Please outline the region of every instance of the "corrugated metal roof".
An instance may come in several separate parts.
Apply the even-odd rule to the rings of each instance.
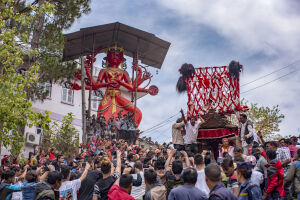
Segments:
[[[143,64],[151,66],[160,69],[164,60],[170,45],[170,43],[161,39],[150,33],[134,28],[118,22],[114,23],[91,27],[83,28],[76,32],[68,34],[65,34],[66,40],[63,56],[64,60],[70,60],[79,58],[82,54],[83,56],[91,54],[93,49],[93,41],[95,42],[94,47],[95,49],[100,46],[103,48],[102,53],[105,48],[115,44],[116,43],[121,47],[125,49],[126,55],[132,57],[138,50],[139,59]]]

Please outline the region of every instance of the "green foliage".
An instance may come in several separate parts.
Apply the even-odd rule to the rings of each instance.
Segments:
[[[257,102],[256,104],[251,103],[250,106],[247,101],[243,100],[242,101],[241,105],[246,105],[249,107],[249,111],[245,114],[249,117],[248,118],[253,124],[256,131],[260,131],[266,136],[273,138],[279,136],[274,134],[280,131],[279,126],[279,125],[282,121],[284,119],[284,115],[280,113],[280,110],[278,105],[271,108],[267,106],[266,107],[262,106],[258,106]]]
[[[10,18],[4,17],[5,20],[3,28],[10,30],[14,30],[22,37],[26,38],[25,45],[32,50],[37,50],[35,54],[28,54],[23,56],[24,63],[23,68],[27,69],[32,67],[32,63],[39,62],[38,78],[38,82],[32,84],[28,91],[28,95],[31,100],[43,100],[48,95],[41,93],[42,89],[39,85],[39,83],[51,82],[52,83],[60,83],[66,80],[73,79],[73,74],[77,69],[77,65],[75,61],[62,62],[64,42],[63,30],[70,28],[73,23],[84,14],[87,14],[90,10],[90,5],[91,0],[62,0],[58,1],[50,0],[38,0],[30,1],[26,0],[10,1],[7,0],[3,2],[9,2],[13,9],[7,9],[6,3],[2,4],[5,6],[0,6],[0,11],[13,14],[20,13],[20,14],[28,17],[26,23],[20,23],[16,17]],[[31,34],[30,38],[23,36],[23,33]],[[52,12],[48,12],[49,6],[52,10]],[[27,3],[31,1],[31,5]]]
[[[65,155],[70,157],[73,156],[76,151],[78,151],[79,145],[79,132],[74,126],[72,123],[74,120],[74,114],[72,113],[68,113],[68,115],[64,116],[64,118],[61,124],[58,123],[54,121],[51,122],[48,127],[44,132],[43,147],[46,151],[49,147],[53,147],[61,153]]]
[[[39,66],[34,61],[31,68],[23,74],[19,73],[16,73],[16,69],[24,64],[23,60],[24,56],[30,56],[37,55],[39,51],[28,49],[25,44],[29,41],[30,33],[27,31],[20,32],[16,27],[7,28],[7,25],[12,22],[21,26],[28,26],[35,15],[29,15],[25,13],[20,13],[15,10],[15,1],[7,0],[2,0],[0,8],[0,144],[9,149],[10,153],[17,155],[20,153],[24,141],[23,132],[26,126],[31,127],[34,125],[39,125],[44,128],[46,123],[50,122],[49,114],[46,110],[45,113],[36,112],[32,107],[32,104],[29,100],[27,90],[37,82],[37,73]],[[47,14],[52,12],[50,3],[45,3],[43,8]],[[29,5],[30,8],[33,12],[36,11],[36,7]]]

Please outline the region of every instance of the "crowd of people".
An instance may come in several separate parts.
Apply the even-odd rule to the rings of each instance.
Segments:
[[[142,144],[136,145],[123,139],[115,139],[98,136],[91,137],[86,145],[83,145],[80,151],[72,156],[68,156],[58,152],[53,148],[49,148],[47,152],[41,150],[36,153],[31,153],[26,163],[21,163],[18,159],[11,156],[5,156],[1,161],[0,174],[1,172],[0,199],[27,200],[63,200],[67,199],[82,200],[104,200],[109,199],[114,200],[133,199],[156,200],[194,200],[202,200],[207,199],[214,200],[287,199],[300,198],[300,151],[298,147],[298,137],[265,142],[262,133],[256,134],[250,121],[248,121],[246,115],[241,115],[241,130],[238,138],[223,138],[219,148],[219,154],[215,157],[212,152],[198,148],[195,136],[202,121],[194,118],[188,120],[183,117],[172,126],[173,145],[167,144],[146,147]]]
[[[132,113],[124,114],[123,115],[121,110],[116,117],[112,117],[107,120],[105,118],[102,114],[97,118],[95,114],[91,116],[87,116],[86,129],[88,133],[88,135],[93,136],[98,136],[98,135],[102,138],[106,138],[111,140],[113,139],[120,140],[118,139],[123,139],[127,141],[127,142],[131,144],[135,144],[136,140],[140,134],[140,130],[138,129],[133,116],[135,115]]]

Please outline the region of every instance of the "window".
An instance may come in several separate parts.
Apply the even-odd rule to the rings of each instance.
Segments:
[[[68,103],[69,104],[73,104],[74,92],[74,90],[63,87],[62,94],[62,102]]]
[[[98,110],[99,105],[102,99],[101,95],[102,96],[103,95],[93,92],[92,95],[92,103],[91,101],[92,105],[92,110]]]
[[[47,82],[45,83],[41,83],[40,86],[42,88],[42,92],[43,94],[47,93],[47,98],[50,98],[51,97],[52,85],[51,83]]]

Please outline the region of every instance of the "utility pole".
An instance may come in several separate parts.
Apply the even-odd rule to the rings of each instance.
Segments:
[[[82,56],[80,57],[81,67],[81,84],[82,100],[82,143],[85,144],[87,140],[86,129],[86,107],[85,90],[85,73],[84,60],[84,56]]]

